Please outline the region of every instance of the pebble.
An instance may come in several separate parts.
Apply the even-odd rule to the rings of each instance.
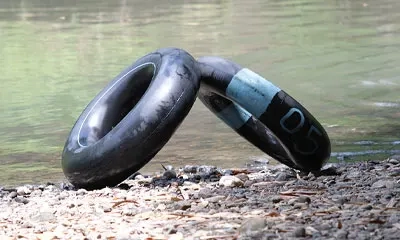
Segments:
[[[371,187],[372,188],[374,189],[379,188],[387,188],[391,189],[395,187],[397,185],[395,181],[391,180],[379,180],[375,182],[374,182]]]
[[[22,187],[18,187],[16,193],[17,191],[17,195],[24,196],[22,195],[27,195],[31,193],[31,190],[26,186],[20,186]]]
[[[279,173],[276,177],[276,181],[288,181],[293,178],[293,176],[288,174],[284,172]]]
[[[296,228],[293,232],[293,236],[298,238],[302,237],[306,237],[306,229],[303,227],[300,227]]]
[[[251,218],[244,221],[242,225],[240,227],[239,232],[241,232],[243,234],[248,234],[251,232],[256,231],[260,231],[266,226],[266,222],[265,218],[255,217],[256,218]]]
[[[81,196],[87,194],[87,191],[84,189],[79,189],[76,193],[76,195]]]
[[[26,204],[30,201],[26,198],[24,197],[16,197],[14,200],[16,201],[14,202]]]
[[[243,181],[235,176],[222,176],[219,181],[219,185],[225,187],[240,187],[244,185]]]
[[[76,189],[69,184],[24,185],[13,188],[0,187],[0,231],[0,239],[11,239],[6,236],[21,236],[20,239],[194,239],[289,239],[297,238],[316,239],[395,239],[400,229],[400,200],[398,159],[392,158],[384,161],[374,161],[325,166],[329,171],[296,175],[293,171],[282,165],[266,165],[258,169],[253,167],[241,173],[236,169],[221,169],[211,166],[186,166],[182,168],[175,168],[176,177],[135,175],[115,187],[88,191],[84,189]],[[166,172],[175,169],[171,167]]]
[[[9,193],[8,197],[10,198],[14,198],[18,196],[16,195],[18,195],[16,191],[12,191],[14,192]]]

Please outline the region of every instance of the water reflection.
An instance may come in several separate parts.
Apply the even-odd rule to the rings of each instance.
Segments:
[[[389,147],[385,142],[397,141],[399,137],[397,120],[400,115],[397,93],[400,89],[399,51],[400,2],[395,0],[373,1],[320,1],[314,0],[268,1],[259,0],[241,1],[215,1],[208,3],[201,1],[154,1],[122,0],[118,1],[4,0],[0,2],[0,85],[0,156],[2,175],[0,181],[29,181],[45,173],[48,179],[56,179],[62,176],[59,164],[60,153],[69,130],[87,103],[115,76],[124,68],[141,56],[160,47],[173,46],[184,48],[196,57],[207,55],[217,55],[228,58],[259,73],[285,90],[304,105],[323,123],[332,139],[334,152],[356,152],[367,150],[400,149],[397,145]],[[171,140],[145,169],[149,170],[160,169],[159,163],[188,164],[215,164],[221,166],[242,166],[253,156],[266,156],[239,137],[207,110],[199,101],[195,106]],[[364,140],[374,140],[377,144],[365,146],[352,144]],[[27,167],[32,170],[26,175]]]

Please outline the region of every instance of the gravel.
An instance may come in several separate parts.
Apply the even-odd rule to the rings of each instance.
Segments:
[[[257,164],[257,168],[235,169],[220,169],[214,166],[187,166],[177,169],[166,167],[163,174],[151,176],[136,174],[116,187],[88,191],[84,189],[76,189],[67,183],[40,185],[26,185],[13,188],[0,188],[0,239],[179,239],[350,239],[398,239],[400,231],[400,162],[396,157],[381,161],[373,161],[335,165],[331,163],[318,173],[300,173],[281,165]]]

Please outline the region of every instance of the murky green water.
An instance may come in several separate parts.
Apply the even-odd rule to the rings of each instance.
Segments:
[[[279,1],[254,0],[244,1],[194,1],[84,0],[80,1],[42,0],[1,0],[0,8],[0,185],[61,180],[60,156],[66,137],[74,122],[88,102],[119,72],[138,58],[158,48],[172,46],[184,48],[194,56],[216,55],[228,58],[259,73],[279,86],[303,104],[323,124],[332,140],[333,161],[344,152],[357,152],[369,150],[400,150],[399,139],[400,100],[398,94],[400,87],[400,0],[333,1],[303,0]],[[211,164],[224,167],[241,166],[255,158],[266,156],[236,134],[197,101],[193,109],[170,141],[143,171],[161,170],[160,163],[177,165],[192,164]],[[377,158],[375,154],[365,158]]]

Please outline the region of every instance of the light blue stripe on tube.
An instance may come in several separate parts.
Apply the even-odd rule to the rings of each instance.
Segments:
[[[234,103],[233,103],[221,111],[215,114],[217,115],[217,116],[232,128],[236,130],[243,126],[248,120],[251,116],[251,114],[241,107]]]
[[[241,69],[232,79],[226,90],[226,95],[237,103],[244,108],[254,116],[258,118],[264,113],[271,102],[273,98],[281,89],[276,86],[256,73],[246,68]]]

